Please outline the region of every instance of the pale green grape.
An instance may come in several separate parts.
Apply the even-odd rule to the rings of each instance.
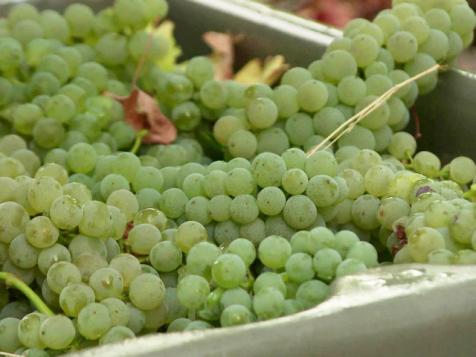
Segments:
[[[364,181],[365,187],[367,192],[374,196],[379,197],[386,195],[390,183],[394,178],[394,174],[392,170],[388,166],[384,165],[377,165],[370,168],[366,173],[364,177]]]
[[[472,9],[468,7],[466,3],[456,5],[452,8],[450,13],[451,21],[452,28],[451,29],[461,35],[464,35],[473,31],[476,24],[476,17]]]
[[[242,305],[230,305],[224,309],[221,315],[220,319],[220,323],[222,327],[228,327],[241,325],[253,322],[254,318],[253,314],[251,313],[249,309]]]
[[[360,149],[374,149],[376,144],[374,136],[370,130],[359,125],[356,125],[350,132],[343,135],[338,141],[339,148],[347,146],[354,146]]]
[[[427,262],[428,258],[428,254],[435,250],[445,248],[445,242],[443,237],[440,232],[432,228],[427,227],[423,227],[417,229],[409,235],[408,240],[408,245],[410,254],[413,259],[417,262]]]
[[[341,125],[343,124],[345,120],[344,116],[338,109],[331,107],[326,107],[316,114],[313,119],[313,125],[315,132],[319,135],[326,137],[330,135],[334,131]]]
[[[41,349],[45,347],[40,338],[39,332],[41,323],[48,317],[40,312],[34,312],[27,315],[22,318],[18,325],[18,338],[22,345],[28,348],[37,348]]]
[[[252,299],[249,293],[245,290],[241,288],[236,288],[230,289],[224,291],[220,299],[220,304],[223,309],[225,309],[229,306],[234,305],[240,305],[248,309],[252,309]]]
[[[24,234],[20,234],[13,239],[10,243],[8,251],[8,256],[11,262],[16,266],[22,269],[30,269],[35,267],[38,259],[39,250],[35,247],[30,244],[26,238]]]
[[[273,153],[279,155],[281,154],[290,147],[289,140],[288,136],[284,130],[278,127],[274,127],[263,130],[259,133],[257,137],[258,146],[257,147],[257,153]]]
[[[358,67],[365,67],[367,66],[376,60],[379,53],[379,46],[376,40],[372,36],[364,34],[356,35],[352,40],[350,52],[354,58],[356,63],[357,63]],[[356,75],[354,73],[350,75]]]
[[[44,345],[48,348],[55,350],[62,350],[67,348],[73,341],[76,336],[76,331],[75,327],[70,319],[63,315],[55,315],[47,318],[41,323],[39,333],[40,339]]]
[[[165,191],[164,191],[159,200],[160,209],[168,216],[166,217],[174,218],[178,218],[183,214],[185,210],[185,206],[188,200],[187,196],[185,194],[182,190],[175,188],[171,188]]]
[[[195,275],[188,275],[179,281],[177,288],[177,297],[182,305],[191,310],[195,310],[205,303],[207,297],[210,292],[210,288],[207,280],[201,276]]]
[[[128,307],[124,302],[117,298],[112,297],[104,299],[100,303],[108,308],[112,326],[127,326],[128,324],[131,313]]]
[[[77,317],[80,312],[83,308],[89,304],[93,303],[95,300],[95,295],[93,290],[88,285],[81,283],[73,283],[65,287],[61,292],[59,296],[59,303],[64,313],[68,316],[73,317]]]
[[[230,171],[229,171],[225,180],[225,188],[229,196],[236,197],[242,195],[252,194],[256,188],[256,184],[254,179],[252,175],[248,170],[241,168],[236,168]]]
[[[366,271],[366,267],[364,263],[358,260],[349,258],[342,261],[338,266],[336,270],[336,277],[341,277]]]
[[[161,234],[158,228],[151,224],[140,224],[134,226],[129,232],[128,236],[127,243],[130,247],[132,252],[136,254],[143,255],[148,255],[153,247],[162,240]]]
[[[167,218],[164,213],[157,209],[151,208],[147,208],[149,209],[144,209],[140,211],[135,215],[133,223],[135,225],[147,223],[151,224],[158,228],[161,231],[165,230],[167,226]]]
[[[239,236],[245,238],[251,242],[255,245],[257,245],[265,238],[266,234],[266,228],[265,224],[263,220],[258,217],[256,220],[246,225],[242,225],[239,229]]]
[[[338,83],[344,78],[348,76],[355,76],[357,73],[357,62],[352,55],[352,54],[345,50],[335,50],[326,53],[322,59],[323,61],[322,67],[324,76],[328,79],[334,82]]]
[[[298,283],[302,283],[311,280],[314,276],[313,263],[312,258],[308,254],[302,253],[293,253],[289,258],[286,263],[285,268],[288,278],[292,281]]]
[[[384,228],[391,230],[394,222],[403,217],[407,216],[410,212],[410,206],[406,201],[401,198],[397,197],[390,197],[382,200],[379,208],[377,214],[377,218],[378,220]]]
[[[436,63],[435,59],[430,55],[426,53],[418,53],[413,60],[405,64],[404,70],[409,76],[414,76],[435,65]],[[422,94],[428,93],[430,91],[436,86],[437,80],[437,73],[432,73],[428,75],[417,80],[416,82],[418,86],[418,91]],[[435,41],[438,41],[437,37],[440,35],[435,35]],[[440,45],[444,47],[444,42]],[[445,35],[446,43],[448,42]],[[439,46],[436,43],[435,46]],[[433,43],[433,40],[430,42]],[[430,44],[427,45],[430,46]]]
[[[192,221],[188,221],[181,224],[178,228],[176,235],[176,243],[181,250],[185,253],[188,253],[191,248],[196,244],[203,241],[206,241],[208,237],[208,233],[204,226],[197,222]]]
[[[74,198],[67,195],[58,197],[56,200],[54,200],[50,208],[50,214],[51,220],[55,226],[61,229],[67,230],[71,230],[77,227],[81,221],[83,213],[82,209]],[[50,232],[55,233],[54,229],[50,228]],[[56,237],[58,235],[56,229]],[[47,232],[43,231],[43,235]]]
[[[272,98],[278,109],[278,114],[279,118],[287,118],[295,114],[299,111],[298,94],[297,90],[293,86],[284,84],[274,88],[273,98]]]
[[[109,234],[111,230],[110,224],[110,218],[109,211],[106,204],[99,201],[89,201],[82,205],[83,212],[83,216],[79,225],[79,232],[85,235],[97,238],[106,238]]]
[[[27,135],[31,135],[33,128],[37,122],[41,119],[43,115],[42,111],[40,107],[32,103],[27,103],[18,105],[14,110],[13,115],[13,123],[14,127],[20,134]]]
[[[378,265],[378,254],[374,246],[367,242],[356,242],[352,246],[347,253],[346,258],[349,259],[355,259],[360,261],[364,263],[368,269]]]
[[[286,166],[283,159],[279,156],[275,154],[271,153],[262,153],[255,157],[252,163],[252,168],[254,176],[258,186],[262,187],[275,186],[280,186],[282,178],[286,170]]]
[[[217,120],[213,127],[213,134],[216,140],[222,145],[226,145],[231,137],[234,133],[240,130],[244,130],[248,129],[246,122],[239,118],[231,115],[223,116]]]
[[[237,223],[242,224],[248,224],[252,222],[257,218],[259,214],[259,210],[257,202],[253,195],[239,195],[233,199],[230,205],[230,215],[231,219]]]
[[[102,336],[99,341],[99,345],[104,345],[108,344],[117,343],[124,340],[134,338],[135,336],[134,332],[132,330],[127,327],[123,326],[114,326]]]
[[[252,242],[246,239],[239,238],[231,242],[226,251],[228,253],[235,254],[239,256],[248,267],[253,263],[256,258],[256,250]]]
[[[317,210],[315,205],[311,199],[304,195],[297,195],[289,198],[286,203],[285,207],[283,211],[283,215],[284,219],[289,226],[295,229],[304,229],[310,227],[315,221],[317,217]]]
[[[63,191],[61,186],[53,177],[44,176],[34,179],[28,191],[28,200],[32,207],[34,209],[39,212],[45,212],[49,211],[51,205],[56,199],[62,195]]]
[[[296,293],[296,299],[301,302],[305,310],[306,309],[315,306],[323,301],[329,296],[330,290],[328,286],[324,283],[318,280],[310,280],[300,285]]]
[[[472,240],[473,233],[476,228],[476,218],[472,209],[468,206],[461,209],[456,216],[456,218],[449,227],[451,236],[456,242],[466,244],[470,244]]]
[[[135,196],[132,192],[124,189],[120,189],[111,193],[107,199],[107,204],[118,208],[125,216],[127,221],[131,221],[139,210],[139,205]]]
[[[94,291],[95,295],[98,300],[102,300],[106,298],[113,297],[120,297],[124,288],[124,284],[122,275],[116,270],[112,268],[101,268],[92,273],[89,279],[89,285]]]
[[[355,200],[352,206],[352,218],[354,223],[361,229],[370,230],[378,228],[380,224],[377,218],[377,214],[380,204],[380,200],[374,196],[366,194],[366,195],[361,196]]]
[[[102,179],[100,185],[100,190],[103,197],[107,199],[111,193],[115,191],[120,189],[124,189],[129,190],[129,184],[128,180],[121,175],[117,174],[109,174]]]
[[[290,143],[297,146],[302,146],[306,141],[313,133],[313,123],[311,118],[309,115],[302,113],[296,113],[289,117],[286,122],[285,126],[285,130],[289,138]]]
[[[79,66],[78,70],[77,77],[81,77],[91,82],[96,88],[96,90],[101,91],[105,89],[107,85],[107,81],[108,77],[107,71],[101,64],[94,62],[85,62]],[[77,84],[80,82],[72,82]]]
[[[208,80],[201,86],[200,91],[200,98],[203,104],[207,107],[215,110],[224,108],[228,99],[229,94],[227,88],[224,83],[214,80]]]
[[[307,175],[304,171],[300,169],[295,168],[289,170],[283,175],[282,182],[282,186],[284,190],[288,193],[292,195],[297,195],[301,194],[306,191],[307,185],[309,180]]]
[[[221,254],[216,260],[213,264],[211,270],[213,279],[218,286],[224,288],[229,289],[234,288],[240,285],[245,280],[246,274],[246,266],[242,259],[238,255],[232,254]]]
[[[386,40],[397,31],[400,29],[400,21],[396,16],[389,12],[382,12],[372,21],[381,29],[384,36],[384,40]]]
[[[193,82],[196,88],[200,88],[204,83],[212,79],[214,75],[214,71],[213,66],[209,59],[205,57],[193,57],[188,63],[186,69],[186,74],[189,79]]]
[[[271,288],[267,288],[262,290],[254,296],[253,301],[253,308],[259,320],[266,320],[279,317],[283,314],[284,310],[284,298],[281,292],[275,289]]]
[[[213,220],[218,222],[222,222],[226,221],[230,219],[230,214],[229,210],[232,200],[230,197],[223,195],[217,195],[210,199],[208,206],[208,210],[210,211],[210,215]],[[258,206],[259,204],[259,198],[258,200]]]
[[[413,168],[416,172],[424,175],[431,178],[438,176],[440,172],[441,167],[441,163],[438,157],[432,153],[427,151],[421,151],[414,156],[413,161]]]
[[[251,126],[257,129],[263,129],[271,127],[275,123],[278,118],[278,109],[276,105],[273,101],[268,98],[256,98],[249,103],[247,107],[246,113]]]
[[[139,260],[135,256],[128,254],[120,254],[112,259],[109,265],[109,267],[114,269],[122,275],[124,287],[126,290],[130,286],[131,282],[139,275],[141,274],[141,266]]]
[[[417,16],[412,16],[406,19],[402,24],[402,30],[410,33],[414,36],[417,41],[418,45],[422,44],[428,39],[430,32],[430,27],[437,28],[427,19],[428,13],[427,13],[424,18]]]
[[[0,203],[13,200],[14,192],[16,191],[18,187],[18,182],[13,179],[9,177],[0,177]]]
[[[393,134],[392,138],[388,147],[388,151],[394,156],[398,159],[403,160],[407,159],[413,156],[416,150],[417,145],[415,140],[413,136],[405,132],[399,132],[394,134]]]
[[[204,175],[197,173],[193,173],[189,175],[188,175],[183,182],[182,187],[182,189],[189,199],[196,197],[203,196],[205,195],[203,188]]]
[[[277,187],[266,187],[258,193],[256,202],[260,212],[266,215],[271,216],[277,215],[282,212],[285,206],[286,202],[286,198],[282,190]]]
[[[253,286],[253,290],[255,294],[257,294],[262,291],[266,289],[270,288],[274,289],[278,291],[284,296],[287,292],[287,286],[283,280],[283,276],[277,273],[271,272],[264,272],[259,275],[254,282]]]
[[[74,265],[66,261],[59,261],[51,266],[48,270],[46,278],[49,288],[55,292],[55,293],[60,294],[63,288],[72,283],[77,283],[81,282],[81,274],[78,268]]]
[[[281,79],[281,84],[284,85],[288,85],[293,87],[297,89],[305,82],[308,80],[312,79],[312,75],[307,69],[300,67],[294,67],[285,72]]]
[[[335,276],[337,268],[342,261],[342,258],[338,251],[330,248],[323,248],[316,252],[312,261],[312,265],[316,273],[319,278],[325,281],[331,281]],[[336,235],[336,245],[338,241],[338,237]]]
[[[266,238],[260,243],[258,250],[258,255],[261,262],[266,266],[272,269],[276,269],[283,268],[285,265],[287,260],[291,254],[292,250],[290,243],[284,238],[279,236],[274,235]]]
[[[211,267],[215,261],[221,254],[221,250],[215,245],[211,243],[203,241],[193,246],[190,250],[187,255],[186,261],[187,265],[187,270],[195,274],[205,276],[209,276]]]
[[[327,88],[322,82],[312,79],[303,83],[298,89],[298,102],[301,108],[302,109],[307,112],[313,113],[318,111],[324,107],[328,101],[329,95]]]
[[[190,319],[186,318],[178,318],[170,323],[167,329],[167,333],[176,332],[180,332],[184,331],[187,326],[192,322]]]
[[[472,181],[475,176],[476,178],[476,166],[473,160],[467,157],[461,156],[452,160],[449,165],[449,171],[450,179],[460,184],[467,184]]]
[[[81,335],[88,340],[96,340],[100,338],[112,327],[112,323],[110,315],[108,308],[104,305],[99,303],[91,303],[84,307],[80,312],[78,316],[77,321],[78,330]]]
[[[332,206],[338,200],[339,196],[339,187],[336,181],[332,177],[325,175],[317,175],[310,179],[306,190],[306,194],[314,203],[318,208]]]
[[[388,73],[388,69],[387,65],[383,62],[379,61],[376,61],[371,64],[365,68],[365,78],[368,79],[372,76],[377,74],[382,75],[387,75]]]
[[[228,140],[226,144],[229,151],[232,156],[237,157],[241,157],[251,159],[256,153],[258,146],[257,138],[253,133],[247,130],[240,130],[235,131],[230,135]]]
[[[145,273],[137,276],[131,283],[129,287],[129,297],[132,303],[141,310],[152,310],[158,308],[161,304],[164,298],[165,292],[165,287],[162,281],[159,277],[152,274]]]
[[[455,32],[451,32],[447,34],[448,38],[448,43],[449,47],[447,57],[449,60],[453,59],[459,55],[463,50],[464,46],[463,41],[459,35]]]
[[[159,207],[159,203],[160,193],[153,189],[149,188],[145,188],[140,190],[136,193],[136,197],[139,205],[140,210],[148,208],[157,208]]]
[[[321,175],[335,176],[337,173],[337,162],[333,154],[327,151],[318,151],[307,157],[304,169],[310,179],[316,176]]]
[[[296,168],[300,169],[304,169],[304,165],[306,160],[306,154],[301,149],[295,148],[290,148],[283,152],[281,156],[284,161],[287,168],[289,169]]]
[[[67,249],[62,245],[58,244],[54,244],[54,245],[46,249],[42,249],[39,253],[37,263],[39,269],[45,276],[50,268],[54,263],[61,261],[71,262],[71,255]]]

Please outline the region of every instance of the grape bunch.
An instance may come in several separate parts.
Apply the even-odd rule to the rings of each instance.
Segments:
[[[0,25],[0,352],[46,357],[154,333],[180,332],[234,326],[281,317],[315,307],[330,296],[334,279],[389,263],[476,264],[476,185],[476,163],[469,157],[456,157],[445,166],[432,152],[418,151],[415,137],[401,130],[406,126],[414,100],[437,85],[436,73],[404,88],[338,142],[337,147],[306,153],[355,112],[359,111],[389,88],[436,63],[450,63],[470,41],[476,18],[464,1],[399,1],[371,22],[360,19],[351,22],[341,38],[332,43],[323,58],[304,68],[290,68],[276,88],[259,83],[246,87],[234,81],[215,81],[213,63],[206,57],[194,57],[184,65],[170,65],[176,50],[171,40],[149,27],[168,12],[164,0],[116,0],[113,6],[94,14],[86,5],[71,4],[62,15],[49,9],[41,12],[29,4],[16,5]],[[140,145],[140,134],[130,125],[122,103],[104,92],[126,97],[137,86],[156,98],[162,111],[180,131],[171,145]]]

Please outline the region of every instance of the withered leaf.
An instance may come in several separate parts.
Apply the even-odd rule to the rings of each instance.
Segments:
[[[215,79],[222,80],[231,79],[233,76],[234,50],[234,44],[235,40],[232,34],[214,32],[207,32],[202,36],[205,42],[212,50],[211,58],[215,67]]]
[[[173,123],[162,113],[156,100],[145,92],[135,87],[131,92],[129,96],[124,97],[109,93],[104,94],[119,101],[123,106],[125,114],[125,120],[137,131],[147,129],[148,133],[143,139],[143,143],[156,144],[170,144],[177,138],[177,130]]]

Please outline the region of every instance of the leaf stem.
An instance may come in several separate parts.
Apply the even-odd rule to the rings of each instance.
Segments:
[[[40,312],[49,316],[54,316],[55,314],[31,288],[20,279],[10,273],[4,272],[0,272],[0,280],[4,280],[7,285],[10,285],[22,292],[28,299],[36,308]]]
[[[138,151],[142,143],[142,139],[148,134],[148,130],[142,129],[144,130],[140,130],[136,135],[136,138],[133,146],[130,152],[136,154]]]

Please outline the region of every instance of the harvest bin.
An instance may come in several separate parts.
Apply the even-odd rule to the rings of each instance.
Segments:
[[[111,357],[134,356],[147,357],[160,356],[368,356],[473,356],[476,350],[476,305],[473,300],[476,295],[476,267],[412,265],[387,265],[361,274],[340,279],[334,283],[332,297],[317,307],[295,315],[239,327],[171,334],[157,334],[81,352],[73,355],[80,357],[92,356]],[[310,62],[320,57],[329,43],[341,33],[337,30],[242,0],[169,0],[171,18],[176,24],[176,36],[184,52],[184,58],[209,52],[200,38],[205,31],[218,31],[245,34],[244,39],[237,46],[237,65],[251,58],[283,53],[290,65],[307,66]],[[459,70],[451,70],[442,74],[437,90],[417,101],[416,109],[420,119],[423,136],[419,141],[420,149],[430,150],[440,156],[444,162],[457,155],[466,155],[476,159],[476,76]],[[61,10],[73,1],[65,0],[34,0],[30,3],[42,8],[51,8]],[[111,4],[112,0],[82,0],[97,10]],[[5,14],[9,5],[19,2],[0,0],[0,14]]]

